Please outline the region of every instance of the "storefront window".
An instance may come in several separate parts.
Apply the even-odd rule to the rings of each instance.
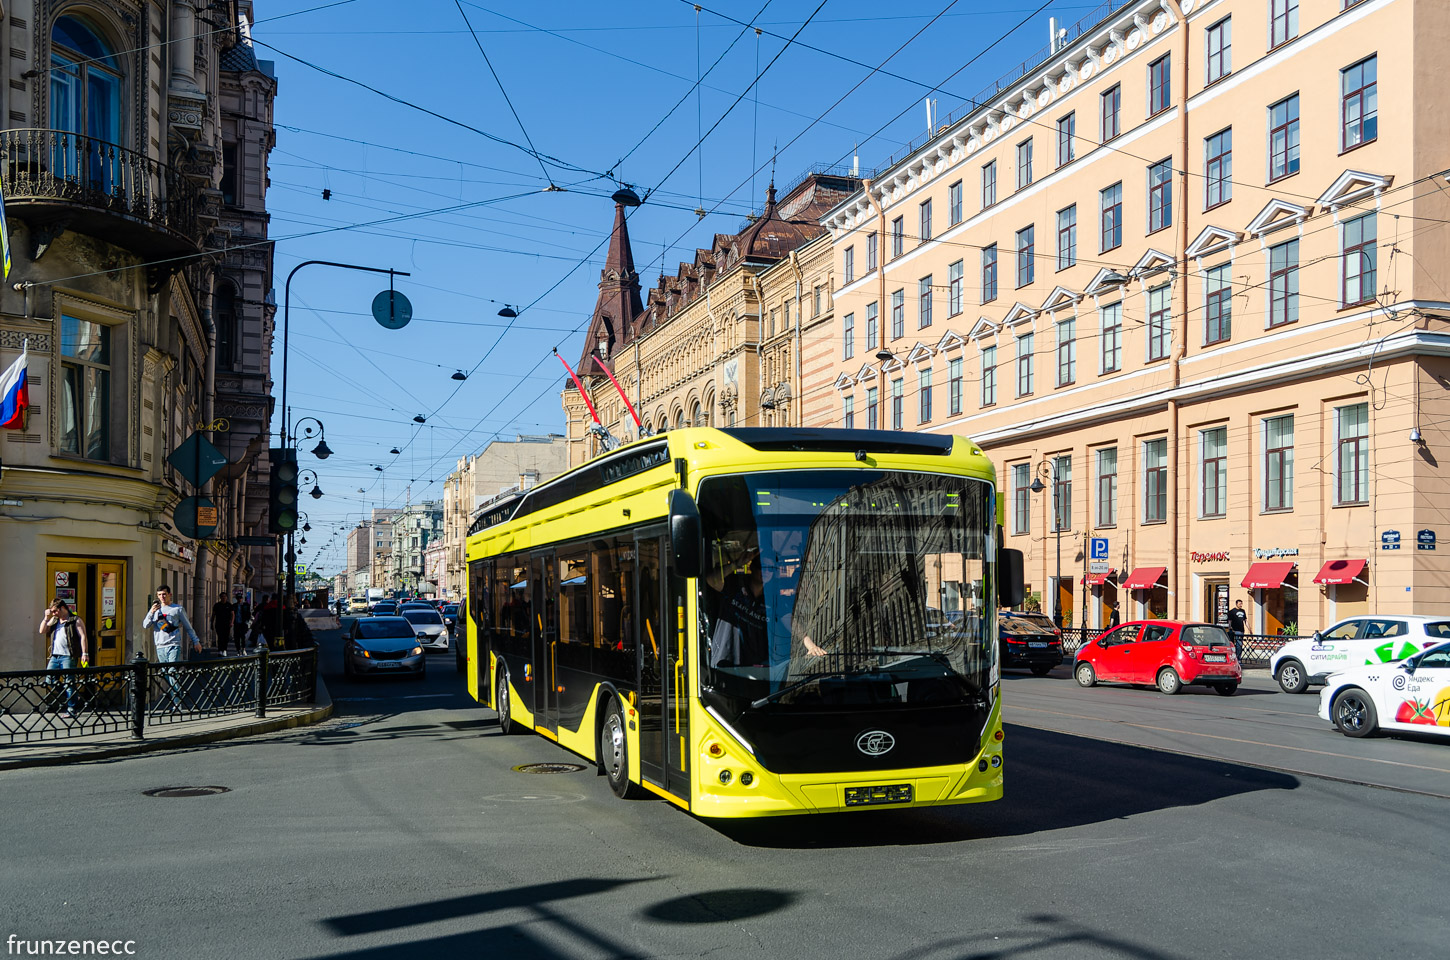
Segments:
[[[1297,579],[1298,573],[1297,568],[1287,576],[1280,588],[1260,591],[1260,602],[1263,615],[1263,631],[1266,635],[1275,636],[1283,634],[1295,635],[1299,634],[1298,623],[1298,598]]]

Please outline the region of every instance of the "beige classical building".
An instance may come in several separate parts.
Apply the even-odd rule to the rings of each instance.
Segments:
[[[271,251],[266,242],[265,190],[275,79],[250,48],[250,0],[213,3],[201,14],[190,0],[144,3],[133,0],[23,0],[0,5],[0,22],[10,50],[0,95],[0,161],[13,265],[0,294],[0,368],[8,367],[27,346],[30,408],[20,429],[4,431],[0,444],[0,577],[11,614],[0,628],[0,670],[36,668],[45,662],[38,617],[54,595],[72,601],[94,635],[91,663],[108,666],[149,650],[140,625],[155,586],[166,580],[204,633],[217,592],[271,579],[271,554],[231,542],[266,525],[255,504],[256,456],[265,452],[270,326]],[[196,487],[167,459],[193,432],[209,437],[230,463],[220,474]],[[177,507],[194,495],[215,504],[214,534],[189,537]]]
[[[1114,601],[1125,619],[1147,615],[1211,619],[1244,598],[1254,631],[1309,631],[1350,613],[1450,613],[1445,535],[1450,497],[1441,463],[1450,453],[1450,196],[1450,115],[1438,90],[1449,61],[1450,3],[1430,0],[1140,0],[1066,33],[1046,58],[877,172],[823,218],[834,244],[835,318],[807,332],[804,424],[950,432],[975,437],[996,460],[1006,507],[1007,545],[1026,551],[1029,583],[1070,624],[1103,625]],[[1091,576],[1095,538],[1107,540],[1102,572]]]
[[[577,369],[604,429],[620,441],[640,434],[627,406],[634,407],[647,434],[685,425],[780,426],[800,423],[801,346],[807,324],[827,324],[832,316],[832,248],[819,218],[853,191],[859,181],[836,173],[809,173],[777,202],[774,184],[769,185],[764,209],[736,234],[716,234],[710,249],[699,249],[691,263],[680,263],[674,276],[661,276],[644,304],[630,249],[624,206],[616,206],[615,222],[594,314]],[[603,451],[603,442],[580,391],[567,383],[563,394],[571,467]],[[604,371],[608,368],[620,385],[617,390]]]

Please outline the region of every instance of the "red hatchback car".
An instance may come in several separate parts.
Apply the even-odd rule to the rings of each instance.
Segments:
[[[1077,651],[1073,674],[1081,686],[1089,687],[1101,681],[1156,685],[1163,694],[1178,694],[1186,684],[1205,684],[1226,697],[1234,694],[1242,680],[1242,668],[1236,657],[1231,639],[1223,628],[1210,624],[1178,621],[1151,620],[1126,623],[1104,633]]]

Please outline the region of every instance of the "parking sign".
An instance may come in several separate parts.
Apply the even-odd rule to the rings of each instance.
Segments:
[[[1097,561],[1107,561],[1109,558],[1109,542],[1107,538],[1103,538],[1093,537],[1090,542],[1090,560]]]

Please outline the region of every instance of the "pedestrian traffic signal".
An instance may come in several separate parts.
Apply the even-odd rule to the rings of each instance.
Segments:
[[[286,534],[293,532],[298,524],[298,479],[297,452],[295,448],[271,448],[270,454],[269,515],[269,532]]]

